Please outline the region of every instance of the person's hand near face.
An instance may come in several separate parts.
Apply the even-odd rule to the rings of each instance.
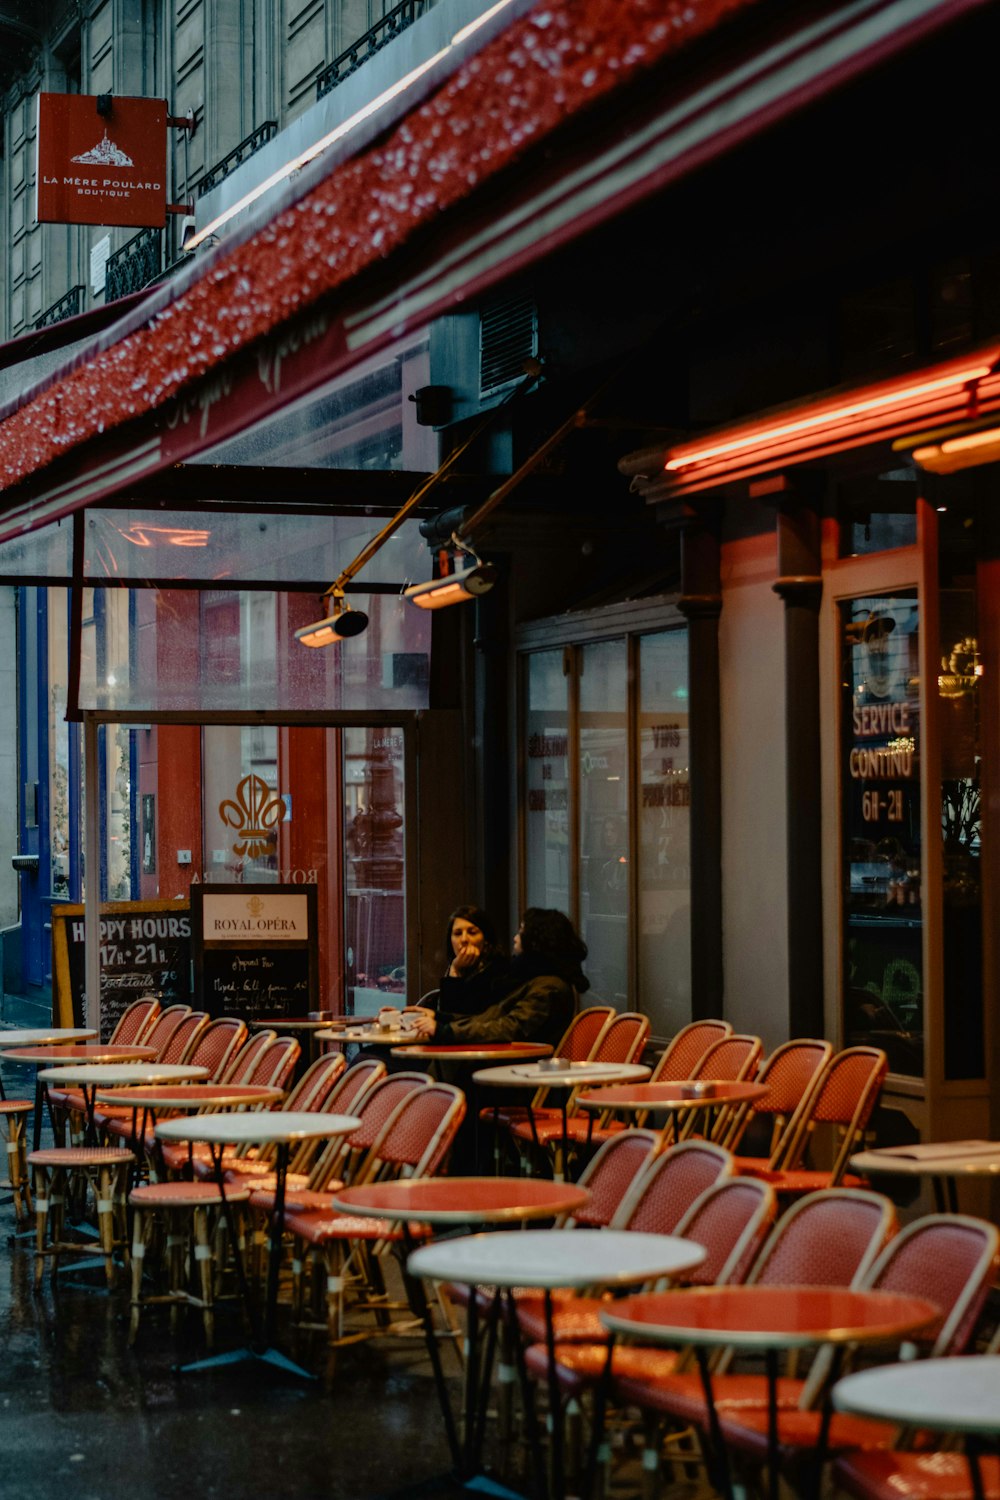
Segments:
[[[453,954],[448,973],[450,977],[459,978],[470,972],[479,962],[484,941],[484,934],[475,924],[465,918],[456,918],[452,926],[451,937]]]

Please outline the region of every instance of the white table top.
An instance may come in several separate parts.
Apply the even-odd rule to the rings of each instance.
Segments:
[[[157,1137],[164,1140],[213,1144],[277,1143],[326,1138],[349,1134],[362,1122],[354,1115],[298,1111],[260,1111],[249,1113],[198,1116],[191,1118],[176,1118],[157,1124],[155,1131]]]
[[[894,1174],[928,1177],[990,1176],[1000,1174],[1000,1141],[967,1140],[954,1142],[920,1143],[905,1147],[877,1149],[857,1153],[849,1160],[852,1169],[864,1175]]]
[[[0,1031],[0,1052],[8,1048],[28,1046],[41,1046],[88,1041],[97,1037],[98,1033],[97,1028],[53,1028],[25,1028]]]
[[[69,1064],[41,1070],[37,1076],[44,1082],[57,1082],[61,1085],[92,1086],[109,1088],[115,1085],[169,1083],[206,1079],[209,1071],[206,1067],[195,1065],[120,1062],[114,1063]]]
[[[479,1070],[473,1074],[473,1081],[481,1085],[503,1087],[545,1087],[574,1088],[578,1086],[632,1082],[648,1078],[651,1070],[647,1065],[635,1064],[592,1062],[573,1062],[561,1068],[552,1068],[538,1062],[523,1062]]]
[[[568,1232],[564,1230],[498,1231],[438,1242],[418,1249],[409,1258],[408,1269],[414,1276],[448,1280],[470,1285],[509,1286],[569,1289],[591,1285],[614,1286],[633,1285],[698,1266],[707,1254],[701,1245],[675,1236],[605,1229],[598,1231]]]
[[[832,1398],[834,1408],[864,1416],[937,1430],[1000,1435],[1000,1356],[972,1356],[925,1360],[880,1366],[846,1376],[833,1387]]]
[[[384,1045],[397,1046],[417,1043],[421,1038],[413,1031],[399,1028],[388,1030],[377,1027],[359,1026],[350,1028],[327,1028],[315,1031],[316,1039],[325,1042],[347,1042],[372,1045]]]

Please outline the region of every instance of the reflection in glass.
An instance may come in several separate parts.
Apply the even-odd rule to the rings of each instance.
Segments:
[[[568,679],[564,673],[562,650],[533,653],[526,660],[526,850],[526,906],[560,909],[570,914],[569,869],[568,692]]]
[[[628,1001],[628,926],[630,857],[628,824],[629,778],[627,739],[627,642],[623,638],[582,647],[579,710],[580,824],[580,930],[589,950],[586,968],[595,998],[626,1008]]]
[[[943,844],[943,945],[945,1077],[959,1079],[984,1077],[983,977],[982,960],[980,737],[979,689],[982,671],[978,647],[975,596],[971,589],[942,589],[940,596],[940,670],[937,681],[941,738],[941,821]]]
[[[886,1049],[893,1072],[923,1076],[924,995],[923,991],[919,672],[919,609],[915,591],[851,599],[840,606],[843,680],[841,806],[844,859],[844,939],[845,1029],[849,1044],[869,1043]]]
[[[406,1004],[406,940],[404,883],[404,738],[401,728],[345,728],[343,737],[345,933],[345,960],[348,1012],[363,1015],[374,1014],[383,1004]]]
[[[638,892],[639,990],[642,1011],[650,1017],[653,1033],[670,1036],[691,1020],[690,905],[690,813],[687,632],[681,629],[642,637],[639,642],[639,888]]]

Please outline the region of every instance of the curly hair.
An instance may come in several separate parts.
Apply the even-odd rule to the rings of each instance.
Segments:
[[[544,955],[568,964],[582,964],[588,953],[587,945],[577,933],[568,917],[557,909],[529,908],[524,911],[521,922],[521,948],[523,953]]]

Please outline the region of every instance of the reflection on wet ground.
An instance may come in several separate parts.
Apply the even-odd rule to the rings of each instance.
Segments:
[[[193,1311],[174,1338],[166,1309],[147,1309],[134,1351],[127,1348],[129,1295],[124,1283],[110,1295],[101,1289],[100,1263],[54,1287],[47,1268],[41,1295],[33,1295],[32,1238],[13,1240],[13,1208],[0,1207],[0,1409],[3,1415],[2,1500],[55,1500],[70,1492],[75,1500],[105,1500],[118,1494],[132,1500],[241,1500],[276,1488],[284,1500],[364,1500],[401,1495],[436,1497],[460,1492],[434,1479],[447,1468],[447,1453],[428,1359],[420,1339],[385,1339],[342,1350],[331,1380],[309,1384],[254,1363],[177,1377],[171,1366],[204,1353],[199,1315]],[[233,1305],[222,1306],[217,1319],[216,1347],[223,1350],[243,1344],[240,1320]],[[8,1097],[31,1097],[34,1072],[3,1065]],[[443,1353],[458,1397],[457,1359],[447,1348]],[[322,1364],[322,1348],[312,1348],[313,1368]]]

